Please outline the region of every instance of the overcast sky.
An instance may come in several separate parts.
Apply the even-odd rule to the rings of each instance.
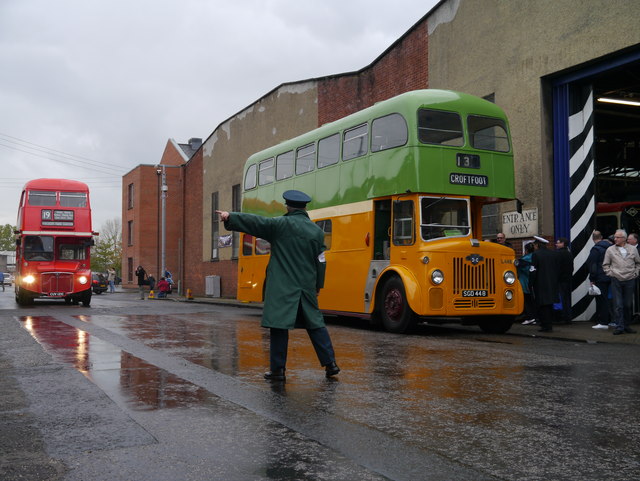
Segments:
[[[20,190],[27,180],[45,177],[69,178],[86,182],[91,190],[95,231],[107,220],[121,217],[121,176],[137,165],[158,163],[169,137],[185,144],[191,136],[206,139],[219,124],[282,83],[358,70],[368,65],[435,5],[438,0],[197,0],[0,0],[0,224],[15,224]]]

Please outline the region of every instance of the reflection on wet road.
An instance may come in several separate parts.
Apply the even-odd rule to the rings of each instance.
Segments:
[[[208,401],[212,396],[209,392],[150,364],[129,353],[82,330],[75,328],[53,318],[41,316],[23,318],[24,326],[33,336],[55,359],[72,365],[96,384],[112,399],[125,402],[133,409],[146,410],[191,406]]]
[[[82,321],[167,355],[222,374],[264,392],[275,391],[271,403],[286,399],[286,408],[295,407],[295,412],[279,419],[310,424],[310,429],[325,430],[329,439],[336,438],[335,429],[348,441],[366,438],[359,425],[373,433],[384,433],[381,443],[398,443],[398,452],[429,453],[502,479],[633,479],[632,473],[637,472],[640,429],[636,423],[627,423],[622,420],[635,418],[640,389],[639,375],[635,369],[620,369],[613,377],[609,366],[600,359],[602,347],[545,341],[512,340],[512,345],[429,335],[396,336],[374,331],[331,327],[340,366],[344,369],[337,380],[326,380],[304,330],[293,331],[290,342],[287,384],[271,386],[260,377],[268,363],[268,330],[259,328],[255,318],[191,313],[170,315],[77,316]],[[135,410],[147,410],[203,406],[217,397],[210,390],[157,366],[94,335],[55,318],[22,317],[23,325],[55,358],[75,366],[113,399]],[[342,450],[339,438],[330,446]],[[610,409],[616,405],[615,417]]]

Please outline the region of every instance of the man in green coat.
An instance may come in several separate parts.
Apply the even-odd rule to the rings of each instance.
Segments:
[[[271,242],[271,256],[267,268],[264,309],[261,326],[270,328],[270,370],[263,375],[268,380],[284,381],[288,343],[288,331],[296,327],[306,328],[321,365],[325,367],[326,377],[336,376],[340,370],[336,363],[331,340],[318,305],[317,294],[323,286],[326,267],[324,256],[324,232],[310,220],[306,211],[306,204],[312,200],[307,194],[292,189],[283,193],[288,213],[280,217],[270,218],[251,214],[217,211],[227,230],[241,231]]]

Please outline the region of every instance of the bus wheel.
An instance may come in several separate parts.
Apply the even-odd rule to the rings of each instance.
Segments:
[[[479,326],[482,331],[486,333],[493,334],[502,334],[507,332],[511,327],[515,319],[513,316],[499,316],[497,317],[489,317],[485,319],[479,321]]]
[[[33,304],[33,299],[29,296],[25,294],[23,290],[19,288],[16,293],[15,299],[19,306],[24,306]]]
[[[81,299],[82,303],[84,307],[89,307],[91,302],[91,298],[92,296],[91,291],[89,291],[83,295]]]
[[[399,277],[394,276],[388,279],[383,285],[378,304],[378,316],[385,330],[395,333],[404,333],[411,329],[416,324],[416,315],[411,309],[408,303],[403,283]]]

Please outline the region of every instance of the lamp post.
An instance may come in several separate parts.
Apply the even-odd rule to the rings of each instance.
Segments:
[[[161,271],[159,277],[164,277],[166,270],[166,206],[168,194],[168,189],[166,173],[166,168],[180,168],[183,166],[177,165],[168,165],[158,164],[156,167],[156,172],[161,181]]]
[[[166,166],[162,165],[158,165],[157,172],[161,177],[161,268],[160,277],[162,277],[166,271],[166,201],[168,189],[166,178]]]

